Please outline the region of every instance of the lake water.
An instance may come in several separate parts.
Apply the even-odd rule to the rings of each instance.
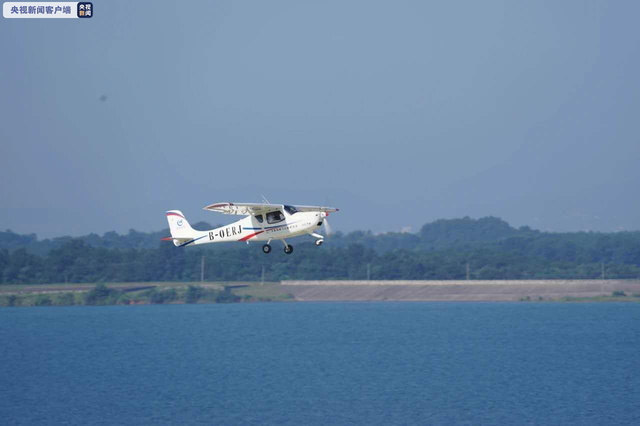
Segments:
[[[159,425],[166,424],[239,425],[264,424],[307,425],[569,425],[640,425],[640,304],[466,303],[281,303],[263,304],[18,308],[0,309],[0,425]]]

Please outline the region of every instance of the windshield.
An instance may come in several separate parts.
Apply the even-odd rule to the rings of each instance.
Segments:
[[[289,215],[292,215],[298,212],[296,208],[294,206],[290,206],[286,205],[285,204],[284,209]]]

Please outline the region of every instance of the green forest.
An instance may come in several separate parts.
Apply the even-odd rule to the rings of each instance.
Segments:
[[[206,281],[260,281],[263,277],[267,281],[299,279],[306,280],[359,280],[363,279],[450,280],[467,278],[467,269],[470,279],[591,279],[603,277],[621,279],[640,278],[640,232],[599,233],[595,232],[560,233],[541,232],[527,227],[515,228],[499,218],[491,217],[476,219],[466,217],[461,219],[439,220],[424,225],[418,233],[393,233],[375,234],[363,231],[331,234],[322,247],[315,247],[312,237],[301,237],[289,241],[296,247],[293,255],[285,255],[276,240],[272,254],[263,255],[260,242],[248,244],[241,243],[213,244],[201,247],[176,248],[172,243],[159,240],[169,234],[167,230],[145,233],[132,230],[124,236],[111,231],[101,236],[95,234],[79,237],[67,237],[39,240],[36,235],[21,235],[8,230],[0,233],[0,284],[92,283],[113,282],[143,282],[160,281],[199,282],[201,275],[201,262],[204,257],[204,277]],[[210,225],[202,222],[195,225],[195,229],[209,229]]]

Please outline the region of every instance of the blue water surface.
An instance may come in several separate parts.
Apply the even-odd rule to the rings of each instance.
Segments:
[[[472,303],[281,303],[263,304],[16,308],[0,308],[0,425],[160,425],[167,424],[238,425],[265,424],[304,425],[570,425],[640,425],[640,304]]]

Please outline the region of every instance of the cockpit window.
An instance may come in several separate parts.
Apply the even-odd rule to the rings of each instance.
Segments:
[[[259,223],[263,223],[263,216],[261,215],[256,215],[255,217],[256,219]]]
[[[266,214],[267,222],[270,224],[277,223],[283,221],[285,218],[284,214],[280,211],[273,211],[275,212],[270,212]]]
[[[284,209],[289,215],[292,215],[298,212],[296,208],[293,206],[288,206],[286,205],[285,204]]]

